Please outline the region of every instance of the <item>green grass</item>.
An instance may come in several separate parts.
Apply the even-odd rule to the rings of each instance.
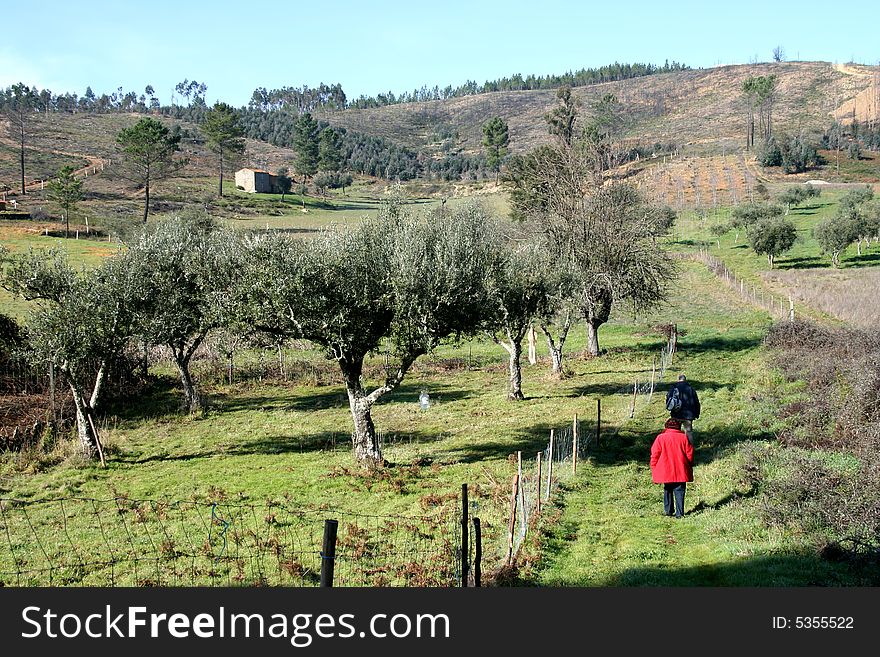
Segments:
[[[40,230],[41,226],[47,228],[50,232],[59,230],[59,225],[37,224],[27,221],[0,222],[0,244],[13,254],[26,252],[31,249],[37,250],[59,249],[66,252],[72,263],[88,267],[97,266],[103,258],[116,252],[117,246],[104,240],[86,239],[84,233],[79,240],[74,238],[74,231],[68,239],[43,234]],[[24,320],[27,313],[28,302],[14,296],[0,287],[0,312]]]
[[[758,585],[861,584],[864,574],[818,560],[812,547],[796,536],[767,529],[759,520],[759,498],[743,487],[738,472],[740,445],[772,443],[772,411],[763,406],[769,374],[760,343],[771,318],[746,304],[699,264],[685,263],[669,304],[647,317],[635,320],[621,311],[599,334],[606,354],[596,359],[584,359],[585,334],[579,326],[566,344],[568,377],[560,381],[548,379],[546,358],[524,370],[524,403],[506,402],[505,352],[486,340],[446,346],[419,360],[400,388],[376,405],[373,418],[385,438],[390,467],[381,475],[368,476],[354,468],[348,444],[350,418],[344,389],[334,368],[316,350],[289,348],[286,355],[294,380],[262,379],[255,353],[242,354],[236,367],[253,375],[231,386],[223,381],[223,362],[198,361],[195,370],[211,404],[202,416],[179,415],[180,392],[168,364],[155,367],[157,383],[140,397],[112,406],[103,422],[110,451],[109,467],[85,466],[57,455],[44,459],[8,454],[0,462],[0,496],[36,500],[70,496],[105,498],[116,495],[160,500],[226,499],[257,501],[286,499],[288,504],[373,514],[419,514],[452,508],[461,483],[468,482],[483,519],[488,571],[505,552],[506,496],[517,450],[529,459],[546,444],[549,429],[567,426],[574,414],[589,421],[601,397],[605,440],[557,497],[562,507],[559,522],[542,526],[542,560],[523,572],[524,582],[545,585]],[[662,386],[650,406],[640,405],[635,420],[627,419],[633,378],[647,379],[664,340],[652,327],[674,321],[682,331],[673,374],[684,370],[701,394],[704,412],[696,427],[699,445],[695,481],[687,492],[687,517],[679,522],[662,517],[660,488],[651,483],[646,456],[664,417]],[[741,248],[728,234],[715,251],[736,270],[758,282],[766,259]],[[834,211],[835,194],[824,193],[817,204],[793,212],[804,238],[790,257],[810,257],[809,227]],[[341,209],[314,204],[303,224],[296,224],[293,212],[278,217],[278,227],[312,229],[334,221]],[[670,248],[691,249],[708,235],[696,217],[683,217]],[[77,260],[93,264],[102,257],[97,244],[65,241]],[[15,250],[43,244],[44,237],[5,231],[3,242]],[[258,212],[280,203],[261,194],[242,198]],[[382,360],[377,354],[368,364],[368,384],[378,384]],[[417,409],[419,391],[427,389],[434,403],[426,413]],[[100,550],[100,542],[83,534],[77,540]]]
[[[564,498],[564,509],[558,524],[546,531],[544,560],[531,576],[532,583],[543,585],[614,586],[744,586],[862,585],[867,574],[818,559],[814,547],[798,537],[765,528],[760,519],[760,499],[742,483],[738,474],[740,447],[753,443],[768,449],[773,443],[773,409],[767,406],[766,394],[770,381],[760,343],[770,318],[738,303],[733,294],[719,289],[706,272],[689,266],[684,279],[694,304],[679,296],[673,315],[686,333],[680,340],[675,371],[685,371],[699,393],[704,411],[695,425],[697,447],[694,483],[688,485],[683,520],[668,518],[662,514],[662,487],[652,484],[648,460],[651,444],[666,417],[661,394],[584,465]]]
[[[760,273],[769,267],[765,256],[756,254],[750,247],[745,231],[730,231],[719,237],[711,235],[710,227],[730,221],[730,208],[719,208],[718,212],[702,220],[693,212],[683,212],[676,225],[674,236],[677,248],[690,249],[702,244],[708,246],[711,254],[725,261],[731,269],[754,283],[760,282]],[[830,256],[823,256],[819,246],[812,234],[814,227],[822,221],[835,215],[840,197],[844,192],[836,190],[823,190],[821,197],[810,199],[801,206],[791,209],[788,218],[794,223],[798,233],[798,240],[792,249],[776,259],[775,267],[782,270],[808,267],[831,267]],[[863,266],[873,264],[873,260],[865,256],[859,257],[855,255],[855,246],[851,246],[842,257],[843,266]]]

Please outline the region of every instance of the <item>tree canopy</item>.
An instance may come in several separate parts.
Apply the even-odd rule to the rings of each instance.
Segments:
[[[200,127],[206,138],[209,148],[219,155],[219,196],[223,197],[223,173],[226,158],[234,155],[243,153],[245,148],[245,142],[243,138],[243,131],[239,123],[237,115],[234,109],[226,103],[217,102],[206,114],[204,123]]]
[[[173,161],[173,154],[179,150],[180,134],[172,132],[158,120],[149,117],[141,119],[131,127],[124,128],[118,133],[116,141],[122,152],[124,165],[121,170],[123,175],[145,191],[143,222],[147,222],[149,208],[151,185],[157,181],[170,177],[179,170],[183,163]]]

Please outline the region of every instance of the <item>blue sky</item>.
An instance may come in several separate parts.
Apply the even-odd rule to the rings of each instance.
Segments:
[[[185,78],[208,84],[208,103],[221,99],[238,106],[247,103],[254,88],[341,83],[349,98],[391,90],[396,93],[425,85],[455,86],[470,79],[480,82],[517,73],[542,75],[610,63],[679,61],[697,67],[771,60],[773,46],[782,45],[788,59],[844,61],[879,64],[880,40],[876,36],[880,7],[876,0],[854,0],[837,10],[827,4],[802,0],[715,2],[635,1],[603,2],[446,0],[434,3],[390,1],[288,2],[166,1],[42,1],[5,3],[0,41],[0,87],[21,81],[58,91],[83,92],[88,84],[97,93],[114,91],[119,86],[140,92],[150,83],[163,103],[168,103],[174,85]]]

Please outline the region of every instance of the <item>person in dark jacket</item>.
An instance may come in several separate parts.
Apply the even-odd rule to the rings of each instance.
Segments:
[[[687,482],[693,482],[693,447],[680,427],[680,421],[671,417],[665,424],[665,430],[656,437],[651,448],[650,464],[653,482],[664,484],[664,513],[668,516],[682,517],[684,513],[684,500]]]
[[[680,374],[677,381],[670,389],[667,394],[667,408],[670,412],[671,417],[679,420],[689,442],[694,446],[693,421],[700,417],[700,401],[694,388],[688,383],[684,374]],[[674,403],[676,397],[679,404]]]

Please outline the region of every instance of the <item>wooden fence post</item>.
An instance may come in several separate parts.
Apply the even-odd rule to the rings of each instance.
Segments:
[[[540,516],[541,508],[541,494],[542,472],[542,452],[538,451],[536,457],[537,474],[536,499],[536,514]]]
[[[481,532],[481,522],[479,517],[473,518],[474,532],[475,559],[474,564],[474,587],[481,587],[481,561],[482,555]]]
[[[333,580],[334,574],[336,542],[338,527],[338,521],[334,519],[325,519],[324,531],[321,555],[320,587],[333,587]]]
[[[630,412],[630,418],[633,418],[635,413],[637,393],[638,389],[638,379],[635,379],[634,384],[633,398],[632,400]]]
[[[469,523],[468,518],[468,493],[467,484],[463,483],[461,490],[461,500],[462,510],[461,529],[462,533],[461,538],[461,587],[467,587],[468,579],[468,559],[469,555],[468,536]]]
[[[553,471],[554,449],[554,429],[550,429],[549,453],[548,458],[548,475],[547,480],[545,500],[549,500]]]
[[[572,474],[575,475],[576,474],[578,451],[578,433],[577,414],[574,415],[572,429],[573,433],[572,440]]]
[[[654,391],[655,386],[656,364],[656,356],[652,356],[652,371],[650,388],[649,401],[652,399]]]
[[[507,563],[511,565],[513,557],[514,541],[514,535],[519,481],[519,477],[516,473],[513,478],[512,486],[511,503],[508,530],[508,548]]]

